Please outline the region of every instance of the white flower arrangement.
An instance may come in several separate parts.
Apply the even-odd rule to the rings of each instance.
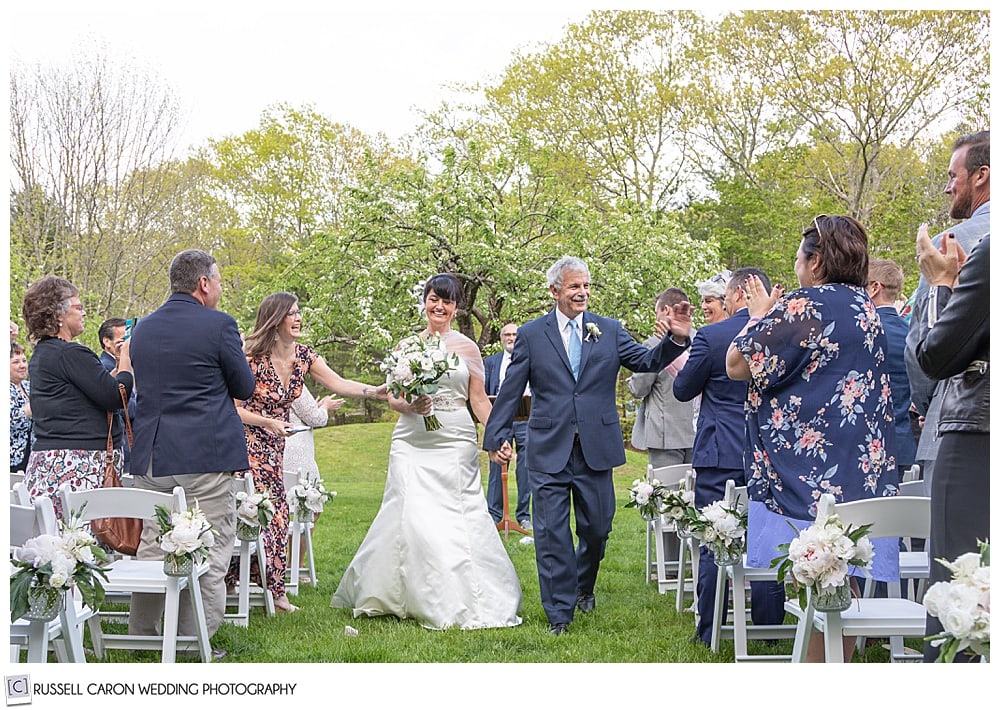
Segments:
[[[624,507],[637,509],[645,520],[651,520],[661,514],[664,510],[664,505],[667,488],[656,478],[650,480],[648,476],[642,479],[635,479],[629,491],[629,500]]]
[[[948,582],[937,582],[928,589],[922,602],[929,614],[938,618],[944,631],[928,638],[932,645],[941,647],[936,662],[952,662],[959,653],[965,652],[984,656],[988,663],[990,654],[990,577],[989,540],[979,543],[980,553],[965,553],[952,562],[942,559],[936,560],[952,571],[952,580]]]
[[[166,563],[178,565],[189,558],[196,564],[200,564],[209,555],[209,550],[215,543],[214,529],[196,503],[192,509],[179,512],[172,512],[162,505],[157,505],[155,509],[160,531],[157,540],[165,554]]]
[[[380,369],[386,376],[386,385],[395,396],[405,398],[407,402],[412,402],[417,396],[434,394],[438,389],[438,382],[445,374],[458,368],[459,364],[458,354],[448,352],[440,336],[423,337],[417,334],[403,339],[386,357],[380,365]],[[432,413],[424,416],[425,430],[434,431],[440,428],[440,424],[436,416]]]
[[[257,492],[249,494],[244,491],[236,493],[237,520],[250,527],[262,527],[268,525],[274,514],[275,510],[273,502],[268,496],[263,493]]]
[[[24,545],[15,550],[10,564],[18,570],[10,575],[10,598],[11,622],[25,615],[29,608],[29,592],[32,587],[48,588],[60,593],[71,588],[75,584],[80,591],[84,604],[97,611],[106,594],[100,579],[108,580],[100,563],[107,563],[108,557],[92,535],[77,524],[77,516],[73,516],[73,522],[67,525],[60,521],[60,535],[42,534],[25,541]]]
[[[689,527],[693,535],[707,545],[713,547],[717,554],[725,552],[727,556],[740,556],[745,548],[745,539],[747,523],[747,512],[725,507],[722,501],[717,501],[702,508],[688,517]]]
[[[306,478],[300,477],[297,483],[286,494],[289,506],[299,510],[304,510],[314,514],[323,513],[324,504],[336,496],[336,491],[327,491],[321,480],[310,480]]]
[[[871,524],[858,527],[843,524],[835,514],[802,530],[791,542],[780,545],[778,549],[786,553],[772,560],[771,567],[777,567],[777,580],[783,583],[791,573],[791,581],[786,583],[786,591],[790,597],[797,597],[803,609],[807,605],[806,590],[811,589],[814,595],[828,593],[848,583],[849,566],[869,568],[874,557],[874,548],[867,534]]]
[[[602,333],[596,323],[590,322],[586,323],[586,333],[585,340],[597,342]]]
[[[670,521],[678,523],[690,516],[690,512],[696,510],[694,507],[694,491],[686,489],[683,481],[681,481],[677,489],[667,490],[664,496],[662,514]]]

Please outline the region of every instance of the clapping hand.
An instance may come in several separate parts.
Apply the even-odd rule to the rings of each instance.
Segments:
[[[329,415],[339,409],[344,404],[345,400],[343,399],[334,399],[330,394],[321,398],[317,403],[319,407],[325,409]]]
[[[770,311],[776,302],[784,293],[784,289],[779,285],[775,285],[769,294],[759,277],[751,274],[746,280],[743,287],[746,299],[748,311],[751,318],[760,318]]]
[[[934,286],[946,286],[952,289],[957,284],[959,271],[967,259],[967,255],[952,233],[945,234],[941,241],[939,250],[934,247],[929,235],[928,225],[924,222],[919,226],[916,243],[917,258],[921,272],[927,281]]]
[[[663,337],[669,334],[683,340],[690,336],[691,324],[691,307],[689,302],[682,301],[671,307],[666,309],[665,316],[657,321],[654,328],[657,335]]]

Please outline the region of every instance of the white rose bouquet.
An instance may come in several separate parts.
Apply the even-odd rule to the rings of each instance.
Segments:
[[[664,510],[664,501],[668,489],[657,479],[650,479],[646,476],[642,479],[635,479],[629,491],[629,500],[624,507],[637,509],[645,520],[651,520],[660,515]]]
[[[717,501],[702,508],[693,515],[688,515],[689,529],[703,543],[712,547],[717,560],[726,558],[731,559],[741,556],[745,547],[745,538],[747,523],[747,516],[746,512],[724,507],[723,501]]]
[[[273,502],[266,494],[259,492],[248,494],[244,491],[236,493],[236,506],[237,520],[249,527],[260,527],[268,525],[273,516],[275,511]]]
[[[778,547],[785,553],[771,561],[771,567],[777,567],[777,580],[783,583],[791,573],[791,581],[786,583],[786,591],[789,597],[797,597],[803,609],[807,605],[806,590],[811,589],[814,595],[828,594],[848,583],[849,566],[869,568],[874,557],[874,549],[867,533],[871,525],[854,526],[842,524],[835,514],[800,531],[795,539]]]
[[[180,512],[172,512],[162,505],[157,505],[155,509],[160,531],[157,540],[165,553],[165,563],[178,566],[188,559],[198,565],[209,555],[209,550],[215,543],[214,529],[196,503],[192,509]]]
[[[389,390],[397,397],[404,397],[408,403],[422,395],[431,395],[437,391],[439,381],[445,374],[458,368],[459,364],[458,355],[447,351],[440,336],[423,337],[417,334],[403,339],[386,357],[380,365],[381,371],[386,374],[386,383]],[[424,417],[425,429],[430,432],[440,429],[440,422],[432,412]]]
[[[60,535],[42,534],[25,541],[24,545],[15,549],[10,564],[18,570],[10,575],[10,598],[11,622],[21,618],[28,612],[31,604],[30,596],[36,593],[58,596],[75,584],[80,591],[84,603],[96,611],[104,599],[105,591],[100,580],[108,578],[100,563],[107,563],[108,557],[92,535],[76,523],[75,519],[69,526],[60,521]]]
[[[290,507],[294,508],[304,513],[318,514],[323,512],[324,504],[329,501],[337,495],[336,491],[327,491],[321,480],[312,480],[300,477],[296,485],[289,489],[286,495]]]
[[[933,646],[940,646],[937,662],[952,662],[959,653],[965,652],[983,656],[989,662],[990,650],[990,575],[989,540],[980,543],[980,553],[965,553],[952,562],[942,559],[937,560],[952,571],[952,582],[936,582],[926,592],[923,603],[930,615],[937,617],[942,622],[943,632],[927,638]]]

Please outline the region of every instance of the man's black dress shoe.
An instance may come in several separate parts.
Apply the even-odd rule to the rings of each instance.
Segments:
[[[568,623],[556,623],[550,625],[550,629],[549,633],[553,635],[562,635],[568,631]]]
[[[579,593],[577,597],[576,606],[583,613],[588,613],[594,610],[596,605],[595,595],[593,594]]]
[[[711,647],[710,644],[705,642],[699,635],[695,634],[689,639],[689,643],[694,644],[699,644],[706,647]]]

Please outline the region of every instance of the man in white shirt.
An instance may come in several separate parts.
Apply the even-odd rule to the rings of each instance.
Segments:
[[[484,358],[486,395],[496,396],[505,379],[516,339],[518,327],[516,323],[506,323],[501,330],[500,339],[504,349],[500,352]],[[532,531],[530,514],[530,485],[528,479],[527,466],[514,461],[517,495],[514,519],[525,530]],[[489,475],[486,497],[489,511],[495,523],[499,523],[503,515],[503,496],[501,472],[501,466],[490,460]],[[523,463],[527,445],[527,420],[513,422],[517,459]],[[530,387],[525,387],[524,395],[530,395]]]

